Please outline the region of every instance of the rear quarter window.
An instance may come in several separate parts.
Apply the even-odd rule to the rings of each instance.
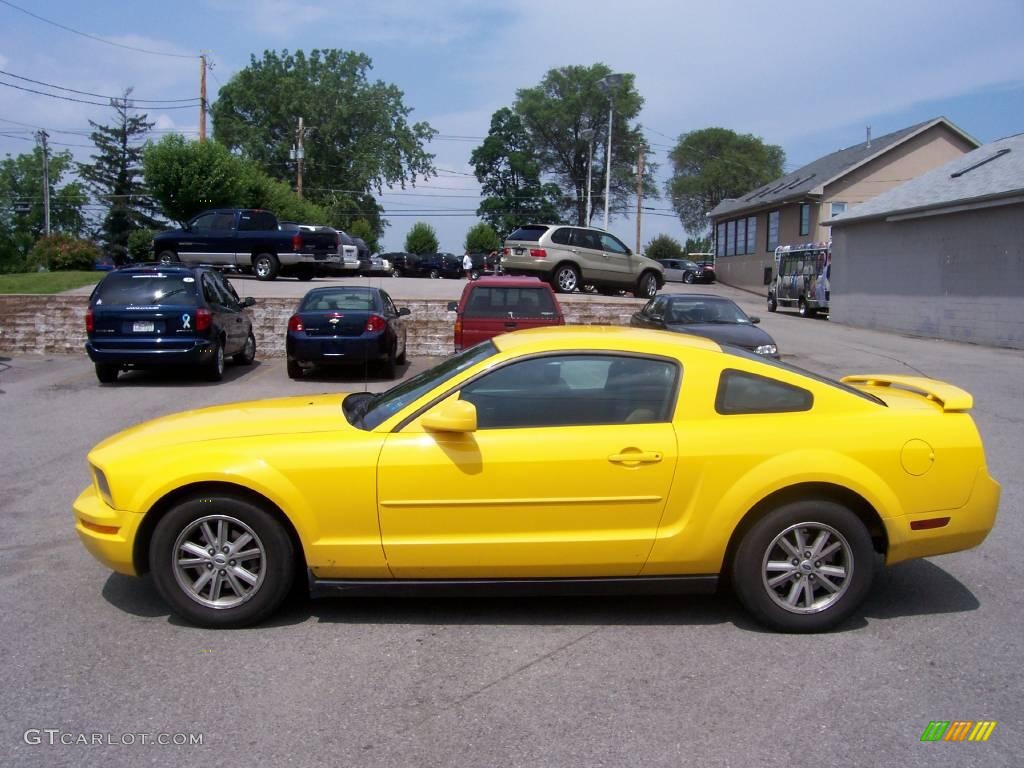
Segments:
[[[93,293],[91,303],[97,306],[109,305],[116,306],[150,306],[164,304],[186,305],[193,306],[198,303],[197,281],[192,275],[156,273],[136,274],[113,273],[103,280]]]
[[[558,313],[550,293],[543,288],[499,287],[477,287],[472,290],[463,313],[464,317],[470,318],[475,317],[538,317],[551,318],[556,317]]]
[[[508,240],[519,241],[528,241],[535,242],[539,240],[544,233],[548,230],[548,226],[524,226],[516,229],[509,235]]]
[[[721,373],[715,404],[716,412],[725,415],[797,412],[810,410],[813,404],[813,394],[808,390],[770,378],[747,372],[734,369],[726,369]]]

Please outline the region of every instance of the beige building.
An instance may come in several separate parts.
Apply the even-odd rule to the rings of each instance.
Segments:
[[[979,143],[947,119],[941,117],[834,152],[741,197],[722,201],[710,214],[715,247],[717,276],[723,283],[759,291],[770,282],[776,246],[828,241],[831,229],[821,223],[977,148]]]

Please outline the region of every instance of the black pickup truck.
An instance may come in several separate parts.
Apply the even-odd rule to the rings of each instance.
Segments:
[[[158,233],[153,240],[153,251],[157,261],[166,264],[181,262],[186,264],[230,268],[254,273],[259,280],[273,280],[279,275],[308,280],[319,274],[329,274],[341,270],[341,243],[337,230],[322,228],[312,231],[301,229],[282,230],[276,217],[268,211],[251,209],[215,209],[200,214],[187,223],[185,229]]]

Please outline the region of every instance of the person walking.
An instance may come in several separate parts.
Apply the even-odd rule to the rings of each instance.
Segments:
[[[463,267],[465,274],[466,280],[473,280],[471,275],[473,268],[473,261],[468,251],[466,251],[463,260]]]

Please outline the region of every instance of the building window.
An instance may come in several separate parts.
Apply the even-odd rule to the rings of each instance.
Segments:
[[[810,204],[801,204],[799,213],[800,215],[800,223],[799,234],[802,236],[808,235],[810,231]]]
[[[848,205],[846,202],[831,202],[831,216],[834,217],[842,214],[847,211]]]
[[[746,232],[746,252],[753,255],[756,251],[756,240],[757,216],[747,217]]]
[[[768,213],[767,218],[766,249],[769,252],[774,252],[775,248],[779,246],[779,211],[773,211]]]
[[[747,253],[746,246],[746,219],[739,219],[736,223],[736,245],[737,254],[743,254]]]
[[[734,256],[736,252],[735,248],[736,244],[735,239],[735,221],[726,222],[726,256]]]
[[[726,228],[724,223],[717,225],[716,244],[716,256],[721,257],[725,255],[725,230]]]

